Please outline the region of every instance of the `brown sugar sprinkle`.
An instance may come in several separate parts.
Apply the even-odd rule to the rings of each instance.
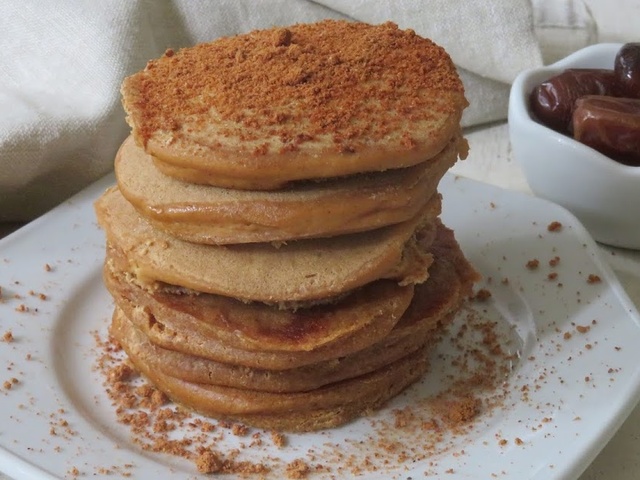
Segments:
[[[162,392],[160,390],[154,389],[149,398],[150,402],[149,404],[151,409],[157,409],[167,404],[169,400],[167,396]]]
[[[519,446],[520,446],[524,444],[524,442],[521,438],[517,437],[516,437],[514,441],[515,444]]]
[[[47,300],[47,298],[46,294],[42,293],[39,293],[32,290],[31,289],[28,293],[32,296],[36,296],[41,300]]]
[[[326,20],[321,22],[252,32],[186,48],[149,62],[144,70],[126,79],[123,86],[124,92],[134,92],[132,98],[124,98],[135,131],[145,145],[156,132],[172,132],[175,138],[182,134],[177,128],[187,118],[201,118],[209,123],[218,122],[222,136],[248,141],[258,141],[268,136],[280,139],[285,151],[295,150],[303,143],[327,136],[333,140],[338,151],[354,152],[372,140],[389,139],[393,135],[404,148],[413,148],[414,134],[419,134],[418,124],[443,115],[456,114],[467,104],[463,97],[464,89],[452,61],[444,49],[412,32],[401,30],[391,22],[375,26],[357,22]],[[268,153],[269,146],[254,146],[250,149],[255,155]],[[439,101],[450,92],[457,101]]]
[[[594,274],[589,274],[587,278],[587,283],[592,284],[599,283],[601,282],[601,278],[598,275]]]
[[[482,288],[477,291],[474,297],[477,301],[486,301],[493,296],[490,290]]]
[[[456,425],[466,423],[468,422],[478,415],[480,411],[481,403],[479,399],[473,396],[468,395],[447,402],[444,417],[447,422]]]
[[[560,257],[558,256],[556,256],[549,260],[549,266],[554,267],[558,265],[560,261]]]
[[[563,225],[559,222],[557,221],[553,221],[547,226],[547,230],[550,232],[557,232],[561,230]]]
[[[8,330],[3,335],[2,340],[7,343],[10,343],[14,341],[14,337],[12,333],[12,331]]]
[[[223,464],[219,456],[210,450],[207,450],[200,453],[197,457],[195,461],[198,472],[208,474],[220,472],[222,470]]]
[[[590,326],[586,325],[588,326],[577,325],[575,328],[578,332],[583,334],[589,332],[590,328]]]
[[[291,45],[292,34],[291,30],[285,28],[280,29],[276,29],[274,33],[275,33],[274,38],[275,38],[274,47],[285,47]]]
[[[280,448],[286,446],[286,438],[282,433],[276,432],[272,432],[271,435],[271,439],[274,445]]]
[[[45,262],[44,269],[47,272],[51,272],[53,269],[50,264],[46,263]]]
[[[547,275],[548,280],[554,280],[558,278],[558,273],[556,272],[552,272]]]
[[[154,387],[150,385],[144,385],[137,388],[135,392],[139,395],[140,401],[140,405],[141,407],[150,409],[151,411],[155,411],[169,402],[168,397],[162,392]]]
[[[113,382],[119,382],[126,381],[132,378],[135,374],[134,370],[130,366],[126,364],[122,363],[123,364],[118,365],[109,371],[109,380]]]
[[[537,269],[539,266],[539,260],[537,259],[530,259],[526,264],[526,268],[533,270]]]
[[[287,478],[292,479],[302,479],[307,478],[311,470],[307,463],[300,459],[297,459],[287,464],[286,468],[286,472]]]
[[[237,436],[245,436],[249,433],[249,428],[245,425],[241,424],[234,424],[231,428],[233,434]]]

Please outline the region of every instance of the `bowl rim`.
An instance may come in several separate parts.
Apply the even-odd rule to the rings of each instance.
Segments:
[[[630,166],[618,162],[590,147],[577,141],[573,138],[556,131],[535,120],[531,114],[528,102],[530,91],[529,83],[533,77],[540,77],[537,82],[543,81],[567,68],[582,68],[579,66],[596,56],[606,55],[612,52],[616,52],[622,47],[623,43],[600,43],[585,47],[549,65],[523,70],[515,79],[510,92],[508,114],[508,122],[511,126],[516,124],[528,134],[546,137],[549,141],[560,144],[565,148],[571,149],[577,155],[601,169],[605,169],[620,175],[638,177],[640,178],[640,166]]]

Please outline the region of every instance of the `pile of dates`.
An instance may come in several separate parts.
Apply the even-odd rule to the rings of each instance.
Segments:
[[[621,47],[615,58],[613,70],[603,69],[568,69],[535,87],[530,96],[530,108],[540,122],[557,131],[570,136],[621,163],[633,166],[640,166],[640,43],[627,43]]]

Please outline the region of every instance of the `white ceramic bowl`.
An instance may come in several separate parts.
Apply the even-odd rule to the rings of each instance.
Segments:
[[[583,49],[550,66],[524,71],[516,78],[510,93],[508,118],[510,138],[515,158],[522,167],[530,188],[536,195],[552,201],[570,210],[585,226],[596,240],[609,245],[640,250],[640,167],[627,166],[616,162],[593,149],[542,125],[532,118],[529,107],[529,95],[536,85],[568,68],[613,68],[615,56],[622,44],[598,44]]]

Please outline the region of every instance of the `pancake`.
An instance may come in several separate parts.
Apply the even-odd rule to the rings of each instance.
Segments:
[[[386,325],[388,332],[395,325],[409,305],[413,296],[413,286],[399,286],[395,282],[384,280],[371,283],[336,302],[293,311],[280,309],[260,303],[244,303],[230,297],[208,294],[178,294],[163,290],[150,292],[132,283],[107,260],[104,272],[105,284],[119,306],[126,302],[144,310],[153,321],[151,328],[168,335],[185,337],[185,342],[194,343],[189,338],[190,332],[197,332],[200,336],[230,348],[266,352],[303,352],[338,344],[346,337],[362,334],[371,324]]]
[[[254,426],[279,430],[302,431],[322,429],[337,425],[377,408],[422,376],[428,367],[426,349],[419,349],[384,367],[364,375],[334,383],[307,392],[289,393],[276,393],[194,383],[166,375],[146,362],[146,358],[135,348],[125,342],[122,346],[132,364],[150,381],[174,401],[182,406],[211,417],[235,419]]]
[[[132,323],[148,337],[152,343],[167,349],[205,358],[222,363],[274,370],[284,370],[312,364],[347,355],[367,347],[385,338],[392,330],[398,319],[391,317],[378,317],[375,322],[371,322],[361,327],[358,331],[339,340],[312,350],[288,351],[271,351],[247,350],[233,347],[221,341],[203,329],[193,328],[185,330],[172,328],[172,323],[166,324],[158,323],[155,317],[148,310],[121,297],[115,299],[117,306]]]
[[[120,194],[117,188],[111,188],[96,201],[95,207],[98,221],[105,230],[109,246],[129,264],[126,269],[140,283],[152,286],[158,281],[201,292],[218,294],[244,300],[272,303],[317,300],[342,294],[375,280],[387,278],[395,280],[402,285],[420,283],[426,280],[432,259],[428,252],[429,242],[423,241],[440,211],[440,196],[435,196],[417,216],[408,221],[370,231],[322,239],[310,239],[291,242],[279,247],[265,243],[219,246],[195,244],[183,241],[151,227]]]
[[[293,185],[287,190],[270,192],[235,190],[185,183],[163,174],[154,166],[152,158],[129,137],[120,148],[115,161],[115,170],[120,191],[139,213],[155,227],[178,238],[196,243],[217,244],[282,241],[304,238],[333,236],[373,229],[409,220],[416,215],[435,194],[438,183],[446,171],[456,162],[459,152],[467,143],[457,135],[435,158],[412,167],[377,173],[363,174],[319,182],[304,182]]]
[[[355,22],[327,20],[318,23],[256,31],[179,50],[168,50],[163,57],[149,62],[145,69],[125,79],[121,89],[124,108],[136,142],[155,158],[157,167],[168,175],[192,183],[201,183],[236,189],[279,189],[291,181],[332,177],[413,166],[436,156],[458,132],[462,111],[468,104],[456,68],[444,49],[408,30],[402,31],[394,24],[371,25]]]
[[[149,338],[128,319],[121,309],[115,309],[109,332],[118,343],[136,351],[140,361],[168,376],[181,379],[190,383],[207,384],[277,393],[288,393],[309,391],[336,382],[368,373],[393,362],[435,341],[441,331],[441,327],[448,324],[452,316],[423,317],[420,322],[407,323],[394,336],[394,340],[386,339],[351,354],[300,367],[283,370],[270,370],[218,362],[202,357],[191,355],[161,347],[151,342]]]

